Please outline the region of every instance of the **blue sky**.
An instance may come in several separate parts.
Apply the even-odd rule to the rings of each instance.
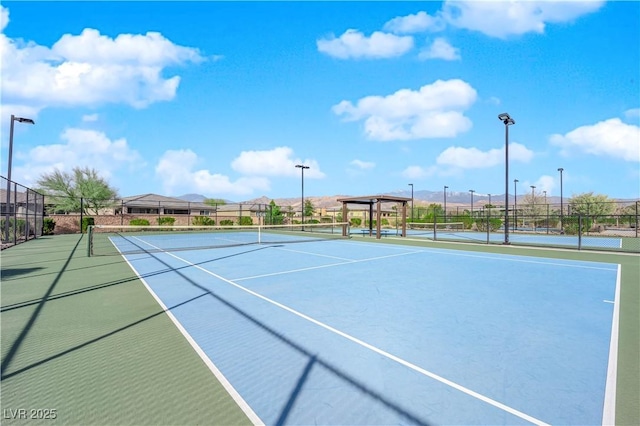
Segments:
[[[451,191],[504,194],[504,126],[496,116],[507,111],[517,123],[510,127],[510,193],[517,178],[519,193],[530,194],[530,186],[558,197],[560,188],[558,167],[563,167],[564,196],[592,191],[616,198],[640,198],[640,3],[636,2],[492,2],[86,2],[3,2],[1,45],[2,175],[6,176],[10,114],[34,119],[37,125],[15,123],[12,178],[30,186],[44,173],[87,166],[97,169],[122,196],[150,193],[173,195],[193,193],[239,201],[265,196],[275,198],[300,196],[301,175],[295,164],[305,164],[305,196],[381,194],[413,189],[438,191],[447,185]]]

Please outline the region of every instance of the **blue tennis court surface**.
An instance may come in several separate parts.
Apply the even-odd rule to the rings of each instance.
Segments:
[[[509,240],[514,243],[556,246],[578,247],[579,243],[579,237],[574,235],[540,234],[526,234],[510,233]],[[438,231],[435,236],[439,240],[453,240],[462,241],[469,240],[483,242],[487,241],[487,232],[464,231],[458,232],[442,231]],[[622,248],[622,238],[610,236],[604,237],[582,236],[580,243],[583,247],[598,248]],[[433,232],[426,232],[422,230],[417,231],[408,229],[407,234],[411,237],[422,237],[433,239]],[[489,233],[489,241],[493,243],[500,243],[504,241],[504,233]]]
[[[430,249],[344,240],[277,245],[254,245],[190,251],[127,254],[127,260],[177,322],[215,373],[223,375],[254,422],[271,424],[597,424],[611,420],[612,391],[607,386],[611,341],[617,337],[613,325],[619,265]],[[155,244],[135,237],[137,245]]]

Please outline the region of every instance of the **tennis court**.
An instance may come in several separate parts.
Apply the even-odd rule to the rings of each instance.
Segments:
[[[556,233],[546,233],[542,232],[536,233],[518,233],[512,232],[509,236],[509,241],[516,244],[579,248],[577,247],[596,249],[619,249],[623,247],[622,238],[614,236],[592,236],[560,235]],[[441,229],[436,229],[435,238],[440,240],[449,241],[467,241],[499,244],[504,241],[504,236],[503,232],[484,232],[465,230],[448,229],[443,228]],[[413,237],[433,239],[434,237],[433,227],[426,229],[411,229],[407,230],[407,235]]]
[[[521,424],[586,424],[611,423],[614,414],[617,347],[617,304],[620,267],[616,264],[457,251],[366,242],[358,239],[306,241],[300,244],[259,244],[165,252],[158,235],[135,235],[111,239],[144,282],[206,362],[254,423],[277,424]]]

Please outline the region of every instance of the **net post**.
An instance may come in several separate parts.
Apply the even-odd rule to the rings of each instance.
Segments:
[[[259,225],[257,229],[258,229],[258,236],[257,243],[260,244],[262,243],[262,237],[261,239],[262,233],[262,226]]]
[[[93,225],[89,225],[87,229],[87,257],[91,257],[93,253]]]

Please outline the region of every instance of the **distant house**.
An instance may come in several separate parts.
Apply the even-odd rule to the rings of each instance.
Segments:
[[[217,207],[200,202],[191,202],[176,198],[164,196],[156,194],[145,194],[121,198],[115,209],[115,214],[146,215],[178,215],[201,216],[211,216],[217,211]]]

